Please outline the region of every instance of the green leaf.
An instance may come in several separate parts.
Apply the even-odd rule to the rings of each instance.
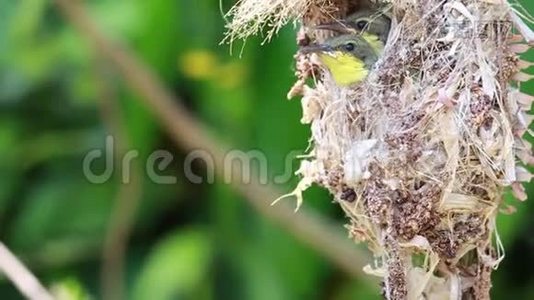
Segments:
[[[23,200],[21,211],[16,216],[12,229],[9,233],[8,239],[15,248],[27,251],[37,251],[36,247],[42,249],[59,241],[72,240],[77,244],[81,241],[90,241],[101,238],[107,219],[113,193],[110,185],[93,185],[81,179],[76,179],[72,177],[67,178],[58,176],[50,175],[49,179],[32,186],[28,192],[27,198]],[[72,244],[69,248],[75,248]]]
[[[198,295],[199,289],[206,278],[210,262],[211,247],[209,238],[201,230],[189,230],[175,232],[154,247],[148,257],[134,286],[132,299],[136,300],[151,299],[155,300],[176,299],[194,299],[193,295]]]
[[[56,299],[61,300],[89,300],[93,299],[87,292],[81,282],[74,278],[69,277],[53,284],[51,288],[51,291]]]

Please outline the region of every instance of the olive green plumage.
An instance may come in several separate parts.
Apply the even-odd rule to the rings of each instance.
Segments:
[[[345,34],[328,39],[322,44],[305,47],[301,49],[301,53],[317,53],[321,61],[330,71],[337,84],[341,86],[346,86],[360,82],[366,78],[370,70],[378,59],[379,54],[360,34]]]
[[[360,82],[365,79],[372,68],[384,50],[391,24],[391,20],[381,10],[371,10],[368,9],[355,12],[344,19],[329,23],[317,25],[313,29],[324,30],[330,30],[339,34],[326,40],[324,43],[301,48],[301,53],[309,53],[313,52],[317,53],[321,61],[329,70],[337,84],[341,86],[348,86]]]
[[[329,23],[317,25],[314,29],[322,29],[335,31],[343,34],[356,33],[366,34],[378,37],[378,38],[384,45],[387,40],[391,26],[391,19],[384,14],[382,10],[377,10],[365,9],[357,11],[343,19]]]

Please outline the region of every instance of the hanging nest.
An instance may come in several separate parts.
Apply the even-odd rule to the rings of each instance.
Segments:
[[[489,299],[490,275],[505,255],[496,228],[496,218],[499,212],[514,209],[503,202],[503,194],[510,189],[519,201],[527,198],[521,182],[529,182],[532,176],[524,166],[534,163],[530,145],[524,138],[532,119],[529,114],[533,98],[518,91],[521,83],[531,78],[520,71],[531,64],[520,60],[517,55],[529,49],[521,37],[513,34],[515,25],[524,31],[528,29],[517,15],[525,15],[523,10],[513,9],[505,0],[396,0],[380,4],[392,18],[393,24],[383,56],[365,81],[349,88],[337,86],[328,71],[322,68],[314,56],[296,54],[297,82],[288,97],[302,96],[303,123],[310,124],[312,131],[310,157],[302,161],[299,171],[302,181],[292,194],[302,201],[301,192],[314,183],[327,188],[348,216],[350,237],[359,242],[366,242],[376,259],[364,269],[369,273],[383,277],[384,296],[388,299]],[[368,4],[347,0],[243,0],[229,13],[233,18],[228,35],[230,39],[247,37],[265,26],[270,27],[268,38],[289,20],[299,20],[302,25],[296,41],[301,46],[324,41],[328,33],[311,30],[311,26],[341,18]]]

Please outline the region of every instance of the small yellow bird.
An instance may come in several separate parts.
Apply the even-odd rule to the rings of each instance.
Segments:
[[[374,64],[378,59],[379,54],[375,48],[370,44],[359,34],[345,34],[328,39],[323,44],[306,46],[300,49],[301,53],[307,54],[310,53],[317,53],[321,61],[330,71],[336,83],[340,86],[349,86],[362,81],[366,78]]]
[[[391,19],[380,10],[363,9],[365,10],[360,10],[350,15],[344,19],[329,23],[317,25],[314,28],[334,31],[343,34],[354,34],[359,33],[378,53],[382,53],[383,50],[388,37],[391,25]]]

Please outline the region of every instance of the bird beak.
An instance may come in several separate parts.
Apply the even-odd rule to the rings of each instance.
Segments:
[[[323,44],[316,44],[318,45],[313,45],[302,47],[299,50],[301,53],[306,54],[322,52],[332,52],[333,50],[333,48],[331,46]]]
[[[334,22],[322,24],[317,25],[313,27],[312,28],[316,30],[328,30],[344,34],[348,34],[359,33],[352,27],[350,23],[344,20],[340,20]]]

